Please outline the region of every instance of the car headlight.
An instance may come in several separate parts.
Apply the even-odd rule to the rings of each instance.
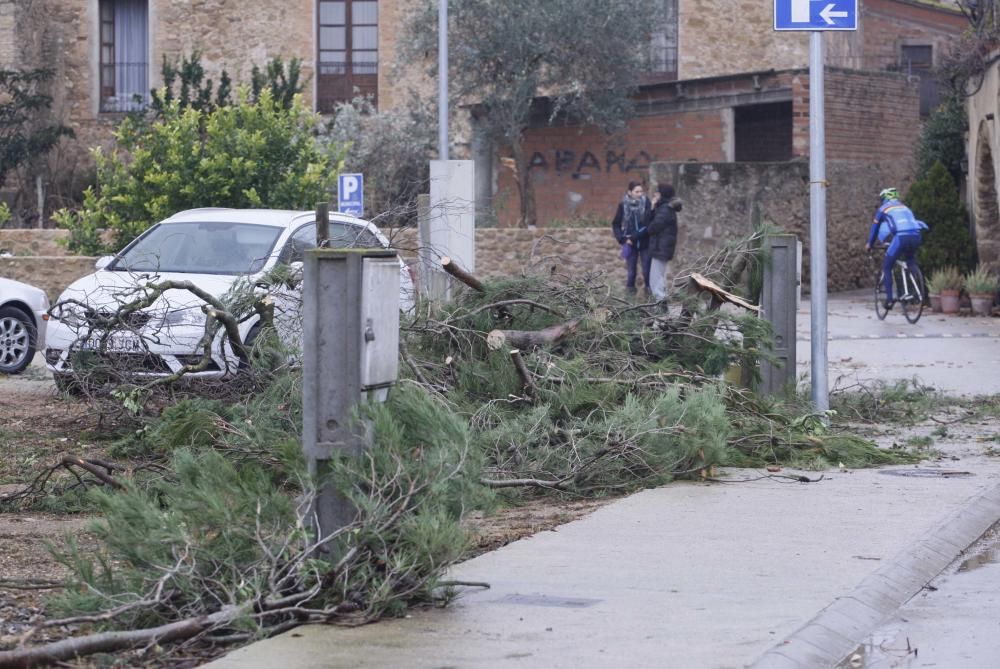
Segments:
[[[85,309],[80,305],[72,303],[58,303],[49,309],[50,313],[53,318],[62,322],[71,327],[83,327],[86,323],[86,318]]]
[[[206,320],[206,316],[200,307],[191,307],[191,308],[169,311],[164,315],[162,322],[163,326],[179,326],[183,325],[200,326],[204,326]]]

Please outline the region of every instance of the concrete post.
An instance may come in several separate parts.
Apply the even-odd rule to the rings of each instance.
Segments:
[[[362,454],[364,446],[363,431],[350,420],[356,405],[371,391],[384,396],[385,389],[395,381],[398,370],[399,299],[399,264],[394,249],[314,249],[306,252],[304,264],[303,299],[303,447],[311,475],[322,479],[335,453],[340,452],[356,457]],[[354,520],[356,509],[327,481],[321,487],[306,523],[316,529],[316,541],[328,537]]]
[[[431,229],[431,196],[427,194],[422,194],[417,196],[417,209],[419,242],[421,295],[426,299],[433,302],[450,300],[450,277],[442,270],[440,261],[443,253],[433,247],[433,237]]]
[[[758,390],[765,395],[772,395],[780,392],[790,384],[793,388],[796,381],[796,322],[799,275],[798,265],[800,256],[798,238],[794,235],[774,235],[766,239],[765,248],[770,260],[764,265],[761,303],[762,315],[771,325],[774,335],[774,354],[780,365],[765,361],[761,362],[761,378]]]

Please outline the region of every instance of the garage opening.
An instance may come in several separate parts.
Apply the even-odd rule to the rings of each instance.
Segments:
[[[734,107],[734,116],[735,162],[774,162],[792,160],[792,101],[782,102],[751,105]]]

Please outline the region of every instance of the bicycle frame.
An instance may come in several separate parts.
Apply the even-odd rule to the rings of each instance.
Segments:
[[[924,291],[922,283],[922,274],[918,268],[916,273],[911,273],[905,259],[897,258],[890,270],[892,274],[891,282],[897,297],[894,302],[900,304],[906,320],[912,324],[918,322],[923,310]],[[883,306],[886,296],[883,287],[884,273],[881,269],[875,273],[877,277],[875,289],[875,310],[879,320],[884,320],[892,305]],[[882,246],[883,250],[888,247]]]

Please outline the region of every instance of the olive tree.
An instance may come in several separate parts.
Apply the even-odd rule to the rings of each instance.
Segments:
[[[449,7],[449,77],[451,93],[464,104],[472,104],[477,125],[491,141],[511,152],[519,192],[521,225],[534,225],[536,217],[532,185],[528,175],[528,159],[523,148],[523,135],[540,108],[536,100],[545,95],[544,115],[548,124],[558,121],[599,126],[608,133],[622,128],[633,107],[631,97],[649,54],[650,35],[658,26],[653,3],[646,0],[546,0],[451,0]],[[409,60],[430,57],[437,52],[437,0],[421,0],[407,23],[409,37],[406,41]]]

